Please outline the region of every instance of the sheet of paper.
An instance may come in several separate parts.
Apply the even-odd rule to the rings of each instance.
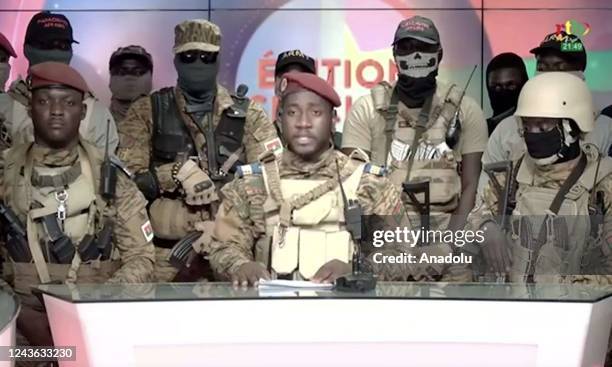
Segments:
[[[259,288],[275,288],[298,289],[307,289],[324,290],[328,290],[333,288],[333,284],[320,283],[316,283],[309,281],[278,280],[267,280],[261,279],[259,282]]]

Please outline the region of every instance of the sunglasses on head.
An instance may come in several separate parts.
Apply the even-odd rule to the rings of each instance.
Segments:
[[[192,51],[188,51],[182,52],[178,54],[180,61],[183,63],[189,64],[195,62],[198,58],[205,64],[212,64],[216,62],[218,54],[217,52],[213,52],[199,51],[196,50]]]

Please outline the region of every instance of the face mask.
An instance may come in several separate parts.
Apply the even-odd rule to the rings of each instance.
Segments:
[[[122,101],[132,101],[140,96],[149,94],[152,89],[152,75],[150,71],[140,76],[124,75],[112,75],[110,79],[110,84],[109,86],[112,94],[112,98]]]
[[[43,62],[51,61],[60,62],[65,64],[69,64],[71,60],[72,56],[72,51],[67,51],[52,49],[54,50],[44,50],[35,48],[29,45],[24,45],[24,54],[30,63],[30,67],[39,64]]]
[[[438,52],[431,53],[417,52],[410,53],[412,54],[402,56],[398,55],[395,55],[395,61],[397,65],[399,74],[411,78],[423,78],[428,76],[429,74],[438,69]]]
[[[4,92],[5,85],[9,78],[10,74],[11,67],[9,63],[7,62],[5,63],[0,63],[0,90]]]
[[[548,158],[558,153],[561,149],[563,144],[562,141],[562,135],[558,127],[556,127],[547,132],[535,133],[527,132],[523,132],[524,137],[528,152],[532,158],[537,159]]]
[[[550,131],[541,133],[532,133],[524,131],[523,134],[529,155],[533,158],[536,164],[542,166],[551,164],[564,162],[575,158],[580,154],[579,141],[579,135],[573,130],[569,120],[564,119],[561,124],[557,126]]]
[[[502,89],[498,91],[491,89],[489,95],[491,106],[493,110],[494,115],[497,115],[516,107],[520,91],[519,89],[513,90],[506,89]]]
[[[214,90],[216,87],[216,81],[219,65],[218,61],[213,64],[205,64],[198,60],[192,63],[181,63],[179,59],[175,57],[174,64],[178,74],[178,86],[187,93],[193,96],[198,96]]]

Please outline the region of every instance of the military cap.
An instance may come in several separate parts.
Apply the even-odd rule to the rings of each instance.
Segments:
[[[315,60],[311,57],[305,54],[301,50],[297,49],[295,50],[290,50],[283,52],[278,56],[275,67],[275,75],[278,75],[285,68],[290,65],[299,65],[309,72],[315,75],[316,71]]]
[[[587,54],[583,43],[579,36],[561,31],[557,33],[558,32],[547,34],[538,47],[531,49],[530,52],[536,56],[548,50],[551,50],[556,52],[564,59],[577,63],[581,71],[585,71],[587,63]]]
[[[301,72],[291,72],[286,74],[281,82],[280,91],[283,98],[289,94],[303,90],[307,90],[317,94],[331,103],[333,107],[339,107],[341,104],[340,98],[334,89],[328,82],[314,74]]]
[[[130,46],[120,47],[111,55],[109,62],[109,70],[111,69],[122,61],[126,59],[132,59],[132,58],[140,60],[147,66],[149,70],[153,70],[153,63],[152,56],[142,46],[136,45],[128,45]]]
[[[4,49],[9,55],[16,58],[17,56],[11,44],[7,38],[1,33],[0,34],[0,48]]]
[[[221,40],[221,32],[219,27],[213,23],[203,19],[196,19],[182,22],[175,27],[175,41],[173,51],[176,54],[191,50],[198,50],[210,52],[217,52],[220,50]]]
[[[73,31],[69,20],[62,14],[52,13],[48,11],[43,11],[34,15],[28,24],[25,37],[25,43],[30,44],[34,41],[42,41],[44,42],[56,40],[66,40],[73,43],[78,43],[73,37]]]
[[[415,16],[404,20],[399,24],[395,33],[393,45],[394,44],[405,38],[410,38],[430,44],[440,44],[440,35],[435,25],[431,19],[419,16]]]
[[[35,65],[30,68],[31,88],[33,90],[49,86],[62,86],[74,89],[86,93],[90,90],[89,89],[85,81],[78,71],[77,71],[68,65],[58,62],[45,62]]]

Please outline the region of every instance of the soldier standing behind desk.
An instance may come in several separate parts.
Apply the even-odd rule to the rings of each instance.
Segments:
[[[174,64],[178,74],[177,86],[162,89],[147,97],[137,100],[130,108],[124,121],[119,125],[120,147],[118,155],[135,175],[135,181],[150,203],[149,211],[155,235],[154,243],[156,247],[156,276],[159,281],[172,281],[179,271],[168,262],[172,248],[195,228],[203,232],[202,237],[192,244],[196,252],[205,254],[218,204],[217,190],[230,180],[237,166],[254,160],[269,147],[279,146],[280,142],[273,125],[260,105],[250,101],[243,95],[232,95],[216,81],[220,60],[221,33],[218,26],[206,20],[197,19],[183,22],[175,27]]]

